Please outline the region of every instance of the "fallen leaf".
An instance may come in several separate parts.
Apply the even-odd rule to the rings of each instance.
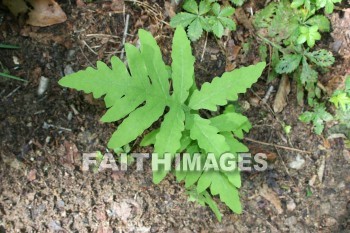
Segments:
[[[255,31],[255,30],[252,24],[252,19],[248,17],[243,8],[237,8],[235,12],[235,18],[237,19],[238,23],[243,25],[244,27],[250,31]]]
[[[289,78],[285,75],[283,75],[281,80],[280,83],[279,88],[274,101],[273,108],[276,113],[281,112],[287,104],[287,97],[290,92],[290,83]]]
[[[75,144],[67,141],[64,141],[64,145],[59,148],[59,152],[61,155],[61,161],[63,164],[64,165],[70,168],[71,168],[75,167],[72,165],[76,165],[79,164],[80,156],[81,156]]]
[[[345,86],[346,76],[341,76],[337,75],[337,76],[332,77],[327,83],[325,86],[327,92],[330,96],[335,90],[341,90],[345,88]]]
[[[68,19],[66,15],[58,4],[58,3],[53,0],[3,0],[3,4],[8,7],[11,12],[18,18],[23,17],[28,17],[26,23],[33,26],[38,26],[43,27],[52,25],[64,22]]]
[[[262,188],[261,188],[259,192],[260,196],[264,197],[267,200],[275,207],[279,215],[283,213],[283,211],[280,199],[279,198],[276,193],[265,184],[264,184]]]

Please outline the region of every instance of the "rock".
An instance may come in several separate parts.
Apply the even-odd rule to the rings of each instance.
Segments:
[[[287,210],[291,212],[295,210],[296,206],[296,205],[293,199],[287,202]]]
[[[67,75],[74,73],[74,71],[72,67],[70,66],[72,65],[66,65],[64,68],[64,74]]]

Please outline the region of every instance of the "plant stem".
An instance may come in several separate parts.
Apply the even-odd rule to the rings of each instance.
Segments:
[[[264,42],[269,44],[279,50],[280,52],[284,54],[286,53],[284,48],[279,45],[278,45],[262,36],[258,34],[257,35],[258,37],[264,41]]]
[[[0,76],[4,76],[2,77],[13,79],[24,82],[28,82],[28,81],[15,76],[10,75],[5,73],[0,72]]]
[[[5,49],[19,49],[20,47],[19,46],[11,45],[4,44],[0,44],[0,48]]]

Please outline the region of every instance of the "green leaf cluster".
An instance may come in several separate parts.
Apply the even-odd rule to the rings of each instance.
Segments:
[[[339,122],[341,124],[346,126],[346,128],[350,129],[350,76],[347,76],[346,80],[345,81],[345,85],[344,89],[334,91],[330,99],[330,102],[334,104],[337,109],[336,110],[335,117]]]
[[[303,105],[304,93],[306,89],[308,103],[312,106],[316,98],[320,98],[321,94],[321,90],[317,87],[318,75],[318,68],[323,69],[333,64],[334,60],[332,53],[322,49],[311,52],[309,51],[321,37],[320,32],[330,32],[330,23],[327,17],[315,14],[315,10],[311,11],[298,8],[295,4],[304,4],[308,5],[311,1],[294,1],[291,5],[288,0],[283,0],[278,3],[272,2],[254,16],[254,25],[259,31],[259,36],[265,44],[271,44],[272,50],[270,57],[272,69],[269,73],[268,80],[272,80],[280,74],[288,74],[293,73],[298,87],[297,99],[299,104]],[[307,48],[303,47],[306,42]]]
[[[332,120],[333,120],[333,116],[329,113],[327,112],[325,107],[324,104],[315,104],[314,109],[314,111],[307,111],[302,114],[299,116],[299,120],[303,122],[308,123],[312,122],[313,126],[314,132],[319,135],[321,134],[324,128],[324,123],[329,121]]]
[[[315,11],[324,8],[325,13],[328,14],[332,13],[334,9],[334,5],[335,3],[339,3],[342,1],[340,0],[293,0],[292,4],[291,2],[291,7],[293,8],[297,8],[302,7],[307,10],[310,11]]]
[[[242,6],[246,0],[231,0],[232,3],[237,6]]]
[[[350,76],[346,77],[345,86],[344,90],[337,90],[335,91],[330,99],[330,103],[331,101],[335,106],[336,108],[340,108],[344,111],[350,111]]]
[[[288,0],[283,0],[278,3],[273,2],[255,14],[253,22],[254,26],[258,29],[267,29],[267,35],[263,36],[270,39],[275,43],[285,46],[300,44],[307,42],[309,47],[313,47],[315,41],[320,39],[320,35],[319,32],[330,32],[330,23],[327,17],[323,15],[319,15],[314,12],[306,12],[302,10],[292,8]]]
[[[299,27],[300,33],[299,38],[298,36],[297,42],[298,44],[302,44],[306,42],[307,42],[307,45],[311,48],[315,45],[315,41],[321,39],[321,35],[318,31],[318,26],[316,25],[314,25],[310,27],[303,26]]]
[[[174,16],[170,21],[170,25],[175,28],[178,26],[187,27],[187,32],[189,37],[192,41],[196,41],[202,36],[203,30],[209,32],[213,32],[217,37],[221,38],[224,33],[224,29],[234,30],[236,29],[236,25],[232,18],[235,10],[232,6],[221,7],[221,5],[214,0],[201,0],[198,5],[197,0],[184,0],[183,9],[187,12],[182,12]]]
[[[317,85],[318,77],[318,73],[315,69],[314,66],[324,67],[328,67],[334,63],[334,58],[331,52],[323,49],[312,52],[304,51],[303,54],[297,53],[285,54],[281,59],[275,66],[275,71],[280,74],[295,72],[295,76],[297,83],[306,89],[308,93],[308,102],[312,107],[315,97],[320,98],[321,91]],[[303,101],[304,90],[301,87],[298,93],[299,97],[298,101],[301,102]]]
[[[111,58],[111,68],[102,62],[97,62],[97,69],[90,68],[64,77],[59,81],[60,85],[91,93],[96,98],[104,97],[105,104],[108,109],[101,121],[108,122],[122,121],[108,143],[108,147],[112,149],[121,147],[134,140],[139,136],[155,122],[162,119],[160,127],[146,135],[140,145],[154,145],[154,152],[161,156],[170,153],[174,157],[177,153],[185,152],[193,156],[197,153],[202,153],[200,159],[204,161],[208,153],[213,153],[217,159],[225,152],[237,153],[249,150],[238,140],[243,138],[243,133],[248,131],[251,126],[246,117],[229,109],[222,114],[214,117],[205,118],[201,115],[201,111],[216,111],[218,107],[227,105],[228,101],[234,101],[238,99],[238,94],[243,93],[259,78],[266,64],[262,63],[224,73],[221,77],[215,77],[211,83],[204,83],[199,90],[194,82],[194,61],[189,40],[184,29],[180,26],[175,31],[172,47],[172,63],[170,67],[164,63],[160,49],[151,34],[143,30],[139,30],[139,36],[141,44],[140,50],[131,44],[125,44],[128,68],[118,57]],[[242,209],[239,199],[238,189],[241,184],[239,171],[229,172],[221,170],[204,169],[197,171],[187,171],[178,168],[175,173],[177,180],[184,181],[187,188],[194,187],[197,199],[206,204],[213,210],[217,217],[221,219],[218,209],[211,196],[219,195],[220,199],[234,212],[241,213]],[[168,171],[163,168],[153,173],[153,181],[158,184],[166,175]],[[193,6],[193,10],[197,7]]]

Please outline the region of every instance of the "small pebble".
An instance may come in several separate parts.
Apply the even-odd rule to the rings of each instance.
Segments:
[[[69,112],[67,117],[68,121],[71,121],[73,117],[73,113],[71,111]]]
[[[299,155],[301,154],[298,154],[294,161],[290,162],[289,165],[290,168],[298,170],[302,168],[305,162],[305,160]]]
[[[73,68],[69,65],[66,65],[64,68],[64,74],[67,75],[74,73],[74,72]]]
[[[291,212],[295,210],[296,206],[295,202],[293,201],[295,200],[291,200],[287,202],[287,210]]]
[[[41,76],[40,79],[39,85],[37,91],[37,93],[40,97],[43,93],[44,94],[48,87],[49,81],[49,79],[43,76]]]

